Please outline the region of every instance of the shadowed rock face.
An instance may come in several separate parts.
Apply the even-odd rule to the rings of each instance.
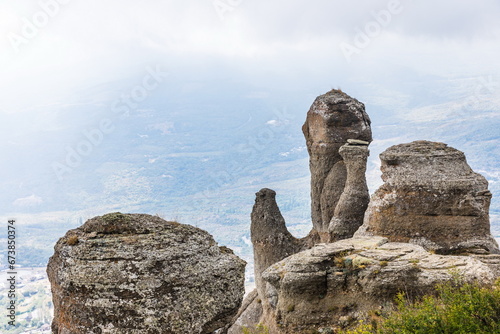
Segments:
[[[472,170],[467,163],[463,153],[442,143],[423,141],[418,141],[410,143],[392,146],[380,155],[381,161],[382,178],[385,182],[373,195],[365,217],[364,224],[355,235],[378,235],[387,237],[392,241],[409,242],[421,245],[425,248],[440,253],[498,253],[498,246],[490,233],[489,208],[491,197],[486,179]]]
[[[114,213],[91,219],[79,228],[71,230],[56,243],[54,255],[49,260],[47,270],[52,289],[54,306],[53,333],[62,334],[116,333],[191,333],[208,334],[226,325],[237,312],[243,297],[245,262],[237,257],[228,248],[220,247],[208,233],[192,226],[166,221],[158,217],[141,214],[126,214]]]
[[[330,221],[334,214],[336,206],[344,188],[347,175],[346,169],[339,151],[340,147],[346,143],[348,139],[356,139],[371,142],[372,136],[369,118],[362,103],[342,92],[337,90],[333,90],[316,98],[308,112],[305,123],[302,128],[310,157],[311,185],[311,211],[313,227],[322,237],[325,241],[329,239],[328,230]]]

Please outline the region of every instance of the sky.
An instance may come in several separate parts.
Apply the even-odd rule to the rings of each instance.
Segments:
[[[124,78],[159,63],[168,72],[195,70],[211,77],[235,72],[242,80],[268,88],[290,89],[313,83],[343,87],[353,86],[358,82],[394,82],[428,76],[435,76],[451,79],[459,77],[498,75],[500,54],[500,3],[494,0],[386,1],[277,0],[273,1],[223,0],[153,1],[141,2],[125,0],[94,1],[65,0],[12,1],[2,0],[0,4],[0,87],[3,102],[0,113],[7,114],[27,110],[32,106],[66,98],[77,90]]]
[[[69,119],[81,121],[82,129],[68,129],[78,134],[88,122],[96,122],[95,109],[127,110],[126,102],[117,98],[125,92],[149,94],[160,81],[172,87],[181,86],[187,97],[202,82],[224,87],[242,86],[246,97],[264,99],[278,95],[288,97],[306,96],[307,101],[333,88],[340,88],[373,108],[377,106],[394,110],[401,122],[438,120],[448,117],[451,111],[459,111],[472,105],[466,97],[473,98],[472,113],[476,109],[500,112],[500,2],[493,0],[454,0],[432,1],[400,0],[316,1],[294,0],[172,0],[154,1],[106,0],[62,0],[14,1],[0,0],[0,140],[7,142],[28,138],[37,142],[36,131],[56,132],[67,126]],[[60,112],[61,108],[80,104],[89,108],[71,109],[70,115]],[[28,192],[21,199],[40,202],[36,194]],[[13,140],[12,132],[23,133]],[[117,91],[102,89],[113,85]]]

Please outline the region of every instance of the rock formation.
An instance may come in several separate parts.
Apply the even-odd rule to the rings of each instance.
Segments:
[[[147,215],[114,213],[91,219],[59,240],[47,268],[52,287],[55,311],[52,329],[57,334],[101,333],[242,334],[244,329],[261,323],[269,328],[271,334],[332,333],[339,327],[349,327],[373,310],[391,308],[396,294],[402,292],[411,297],[434,292],[435,285],[450,280],[456,273],[465,280],[489,284],[500,276],[500,250],[490,233],[489,208],[491,197],[486,179],[470,169],[463,153],[442,143],[421,141],[393,146],[381,154],[383,184],[369,200],[365,174],[371,136],[370,121],[361,103],[336,89],[316,98],[308,113],[303,129],[310,157],[312,232],[300,240],[290,234],[276,202],[274,190],[263,188],[257,194],[251,217],[251,238],[254,248],[256,290],[248,295],[239,309],[243,294],[244,263],[227,248],[218,246],[209,234],[199,229]]]
[[[237,257],[228,248],[220,247],[208,233],[192,226],[166,221],[158,217],[141,214],[125,214],[116,213],[90,219],[81,227],[71,230],[56,243],[54,255],[50,259],[47,269],[52,288],[54,308],[53,333],[62,334],[116,333],[197,333],[204,334],[211,333],[225,326],[237,312],[243,296],[245,262]]]
[[[335,208],[334,214],[329,224],[330,241],[336,241],[352,237],[358,228],[362,225],[365,212],[369,202],[370,198],[365,176],[367,160],[369,153],[366,142],[355,141],[349,140],[348,144],[342,146],[339,151],[347,171],[347,176],[344,189]]]
[[[390,309],[397,293],[402,292],[411,297],[435,292],[435,285],[449,280],[456,274],[468,280],[483,283],[493,283],[500,268],[497,255],[488,255],[495,258],[495,264],[490,264],[468,256],[448,256],[432,254],[415,244],[388,242],[388,238],[378,237],[363,237],[342,240],[334,243],[317,245],[311,249],[296,254],[270,266],[263,274],[263,278],[268,282],[268,299],[272,309],[266,320],[266,325],[272,334],[305,333],[333,333],[334,328],[349,326],[366,317],[370,310]]]
[[[228,329],[227,334],[242,334],[244,329],[253,328],[258,324],[262,322],[263,309],[262,305],[262,301],[259,297],[256,288],[246,296],[238,313],[228,325]]]
[[[344,189],[347,176],[347,171],[339,151],[340,147],[346,143],[348,139],[356,139],[368,142],[372,142],[372,135],[370,125],[370,120],[363,104],[339,90],[333,90],[316,98],[307,114],[306,121],[302,128],[310,157],[311,185],[311,211],[313,228],[319,233],[323,241],[328,241],[330,237],[328,232],[331,219],[334,215],[337,204]]]
[[[275,192],[265,188],[258,193],[252,216],[252,240],[254,247],[257,291],[249,296],[234,326],[229,329],[229,334],[241,334],[243,327],[263,323],[274,334],[303,333],[307,332],[332,333],[339,327],[347,327],[366,317],[371,310],[392,307],[396,293],[403,292],[412,297],[435,292],[435,285],[450,280],[455,273],[466,280],[489,284],[500,276],[500,258],[497,242],[491,237],[488,212],[491,197],[486,179],[470,169],[463,153],[444,144],[422,141],[393,146],[381,154],[384,185],[369,199],[365,175],[369,144],[371,140],[370,121],[364,110],[363,104],[341,92],[335,90],[317,98],[309,111],[303,129],[310,157],[312,217],[313,229],[307,238],[296,239],[288,232],[275,200]]]
[[[367,148],[371,140],[370,120],[364,110],[364,105],[341,91],[333,90],[316,99],[309,111],[303,129],[310,157],[312,214],[313,228],[308,236],[300,240],[295,238],[289,233],[275,200],[276,193],[269,189],[263,189],[256,194],[256,199],[251,216],[251,237],[254,249],[255,278],[257,294],[244,304],[234,325],[230,327],[229,333],[241,333],[241,328],[246,325],[250,326],[262,321],[266,322],[265,317],[272,313],[268,300],[268,284],[262,279],[262,272],[271,265],[295,253],[310,248],[320,242],[327,242],[351,237],[361,224],[369,199],[369,195],[365,177],[366,163],[369,152]]]
[[[259,295],[262,299],[265,291],[265,285],[260,274],[271,265],[283,259],[300,251],[303,247],[300,241],[292,236],[286,227],[284,218],[283,218],[275,200],[276,192],[270,189],[265,188],[256,193],[256,198],[251,217],[251,239],[254,251],[254,266],[256,287]]]
[[[474,172],[467,163],[464,153],[441,143],[425,141],[416,141],[411,143],[392,146],[380,155],[381,161],[382,178],[385,182],[373,195],[362,227],[355,235],[377,235],[387,237],[390,241],[408,242],[418,244],[429,250],[444,254],[457,253],[498,253],[498,245],[490,234],[489,207],[492,194],[488,191],[488,181],[482,176]]]

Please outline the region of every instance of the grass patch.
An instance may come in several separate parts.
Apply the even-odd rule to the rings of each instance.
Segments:
[[[483,334],[500,333],[500,285],[499,281],[492,287],[484,287],[477,284],[461,283],[455,281],[437,286],[437,296],[425,296],[419,301],[411,302],[402,294],[398,295],[396,301],[396,310],[386,315],[372,320],[370,324],[361,324],[355,329],[341,332],[345,334],[407,334],[414,333],[439,334],[466,333]]]

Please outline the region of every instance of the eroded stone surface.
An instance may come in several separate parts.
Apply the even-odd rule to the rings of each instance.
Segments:
[[[262,272],[270,266],[286,257],[296,253],[303,248],[303,244],[297,239],[290,234],[286,227],[284,218],[282,216],[275,199],[276,193],[270,189],[265,188],[257,192],[255,202],[251,216],[251,238],[254,250],[254,266],[256,287],[259,295],[264,296],[265,288],[265,284],[261,276]]]
[[[344,145],[340,148],[339,152],[343,159],[347,172],[346,182],[342,193],[338,201],[332,218],[329,225],[330,241],[335,241],[350,238],[363,223],[364,214],[369,202],[370,198],[366,180],[366,166],[369,153],[368,146],[360,141],[354,142],[351,140],[349,144]]]
[[[244,272],[245,262],[236,256],[227,247],[220,247],[208,233],[192,226],[166,221],[158,217],[141,214],[126,214],[114,213],[91,219],[79,228],[71,230],[56,243],[54,255],[50,259],[47,269],[52,288],[55,311],[52,327],[53,333],[62,334],[116,333],[183,333],[210,333],[226,325],[237,312],[244,294]]]
[[[254,327],[261,322],[263,311],[262,305],[262,301],[258,295],[256,288],[246,296],[238,313],[233,322],[229,328],[226,334],[242,334],[244,329],[256,328]]]
[[[368,143],[372,141],[372,136],[369,118],[365,111],[364,104],[351,97],[339,90],[333,90],[316,98],[307,114],[306,121],[302,128],[310,157],[311,185],[311,209],[313,228],[322,236],[325,241],[329,239],[328,228],[336,206],[344,187],[347,174],[339,152],[340,147],[346,143],[348,139],[356,139]]]
[[[466,280],[492,284],[500,267],[496,258],[492,261],[464,256],[450,256],[431,254],[420,246],[406,243],[389,242],[387,238],[379,237],[363,237],[342,240],[334,243],[317,245],[312,248],[289,257],[271,266],[263,274],[263,278],[268,282],[267,299],[272,307],[264,318],[274,334],[281,333],[300,333],[304,330],[312,330],[331,326],[333,328],[346,326],[366,317],[369,311],[392,306],[395,297],[398,292],[404,292],[410,297],[434,292],[435,284],[451,280],[455,272]]]
[[[416,141],[411,143],[396,145],[389,148],[380,155],[381,161],[382,178],[385,182],[373,195],[365,216],[363,226],[356,232],[356,236],[367,235],[378,235],[386,237],[392,241],[409,242],[421,245],[425,248],[440,253],[498,253],[498,246],[490,233],[489,208],[491,197],[486,179],[473,171],[467,163],[464,153],[441,143],[425,141]]]

